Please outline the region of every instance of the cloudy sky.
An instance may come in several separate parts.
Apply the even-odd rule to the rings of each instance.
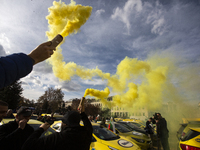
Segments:
[[[189,100],[195,101],[195,103],[199,101],[200,77],[199,64],[200,66],[200,0],[97,0],[76,0],[75,2],[84,6],[92,6],[93,8],[91,16],[85,24],[80,28],[80,32],[74,35],[68,36],[62,46],[62,52],[65,62],[73,62],[86,68],[93,69],[97,67],[105,73],[115,74],[118,65],[126,56],[143,61],[156,54],[157,57],[165,55],[171,57],[173,61],[176,60],[175,64],[178,71],[174,74],[179,75],[178,79],[171,80],[176,86],[185,84],[182,94],[188,92]],[[49,30],[46,17],[49,13],[47,9],[53,5],[53,0],[22,0],[18,1],[8,0],[1,0],[0,11],[0,57],[14,53],[22,52],[27,54],[37,46],[47,40],[45,32]],[[33,71],[26,77],[22,79],[24,91],[23,96],[27,98],[36,100],[50,87],[57,88],[61,88],[65,95],[64,100],[68,100],[72,98],[79,98],[83,96],[86,89],[91,88],[102,90],[106,87],[106,81],[96,78],[92,80],[83,80],[77,76],[68,81],[60,81],[54,76],[51,65],[46,62],[42,63],[35,65]],[[70,0],[63,0],[66,4],[70,4]]]

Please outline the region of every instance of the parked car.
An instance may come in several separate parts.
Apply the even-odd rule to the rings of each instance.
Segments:
[[[63,117],[63,115],[55,114],[53,116],[55,119],[55,121],[58,121],[62,119]],[[46,116],[44,115],[51,116],[51,114],[50,114],[41,114],[42,117]]]
[[[200,150],[200,127],[189,127],[187,131],[184,135],[181,136],[179,144],[179,149],[182,150]]]
[[[150,137],[149,137],[145,134],[135,131],[133,131],[120,124],[115,122],[114,124],[115,124],[116,135],[117,133],[120,136],[132,141],[138,145],[141,149],[146,150],[152,147],[152,142]]]

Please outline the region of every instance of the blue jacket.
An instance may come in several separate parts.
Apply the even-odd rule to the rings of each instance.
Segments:
[[[4,57],[0,57],[0,89],[1,89],[11,84],[30,73],[32,71],[33,67],[33,62],[31,58],[25,54],[21,53],[18,53],[10,55]]]

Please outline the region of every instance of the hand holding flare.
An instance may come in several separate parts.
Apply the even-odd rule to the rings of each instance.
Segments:
[[[85,111],[85,105],[84,107],[85,97],[82,97],[78,107],[78,111],[81,113]]]

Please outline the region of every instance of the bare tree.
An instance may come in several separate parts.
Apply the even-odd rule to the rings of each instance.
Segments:
[[[48,109],[46,111],[50,112],[48,111],[55,112],[56,110],[60,110],[58,109],[62,108],[62,104],[64,96],[64,94],[61,89],[54,89],[51,87],[46,90],[48,91],[44,91],[46,92],[38,99],[38,103],[41,103],[46,104],[44,103],[48,104],[47,103],[49,104],[44,106],[48,107],[44,109]]]

